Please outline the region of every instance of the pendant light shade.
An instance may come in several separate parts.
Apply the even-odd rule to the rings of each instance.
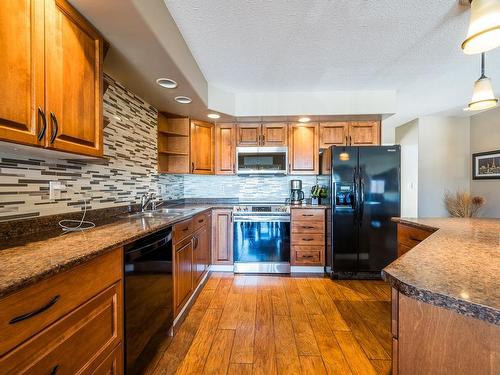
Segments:
[[[472,111],[483,110],[497,106],[498,100],[495,96],[490,78],[486,77],[484,73],[484,58],[485,60],[484,53],[481,56],[481,77],[475,82],[474,86],[472,99],[467,108],[465,109]]]
[[[462,48],[465,54],[476,54],[488,51],[500,46],[500,0],[472,0],[471,7],[471,16],[467,36],[465,40],[462,44]]]

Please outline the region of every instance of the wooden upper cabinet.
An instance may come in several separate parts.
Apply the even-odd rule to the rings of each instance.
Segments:
[[[261,139],[261,124],[237,124],[237,146],[259,146]]]
[[[318,124],[310,123],[308,124],[291,124],[290,129],[289,156],[289,174],[305,175],[318,174],[319,168],[319,137]]]
[[[214,166],[214,138],[215,128],[214,124],[196,120],[192,120],[191,123],[191,173],[196,174],[214,174],[215,169]]]
[[[380,121],[360,121],[358,122],[349,122],[349,144],[353,146],[374,145],[380,145],[381,142],[380,137]]]
[[[320,124],[320,148],[329,148],[330,146],[347,145],[348,141],[349,123],[347,122],[325,122]]]
[[[36,145],[40,144],[37,138],[39,132],[43,130],[44,90],[44,12],[43,1],[33,0],[1,0],[0,5],[0,134],[0,139],[31,145]]]
[[[262,131],[261,146],[274,146],[278,147],[287,145],[288,137],[288,128],[287,123],[263,123],[262,126]]]
[[[236,133],[236,129],[234,124],[216,124],[215,129],[215,174],[222,175],[230,175],[235,174],[235,155]]]
[[[65,1],[59,0],[46,0],[45,32],[46,36],[46,78],[47,91],[46,98],[47,120],[50,125],[47,140],[47,146],[60,150],[82,154],[98,156],[102,155],[102,64],[103,40],[95,29]]]

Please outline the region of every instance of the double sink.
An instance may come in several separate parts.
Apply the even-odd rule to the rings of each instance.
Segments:
[[[164,209],[151,210],[129,214],[124,217],[129,218],[166,218],[166,219],[170,218],[174,218],[185,215],[193,211],[197,210],[197,208],[162,208]]]

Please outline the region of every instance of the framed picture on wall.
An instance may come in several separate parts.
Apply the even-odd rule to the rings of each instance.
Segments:
[[[476,153],[472,155],[472,164],[473,178],[474,180],[491,179],[500,179],[500,150],[495,150],[497,151],[492,151],[480,153]]]

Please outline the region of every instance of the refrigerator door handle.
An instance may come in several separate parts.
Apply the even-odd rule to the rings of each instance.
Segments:
[[[360,192],[359,193],[360,197],[359,206],[359,224],[361,225],[363,219],[364,207],[364,179],[362,176],[362,170],[360,166],[359,168],[359,188]]]
[[[354,221],[356,221],[356,211],[358,206],[357,201],[357,176],[356,171],[357,173],[357,169],[355,166],[353,169],[353,198],[351,204],[351,208],[355,211],[354,216]]]

